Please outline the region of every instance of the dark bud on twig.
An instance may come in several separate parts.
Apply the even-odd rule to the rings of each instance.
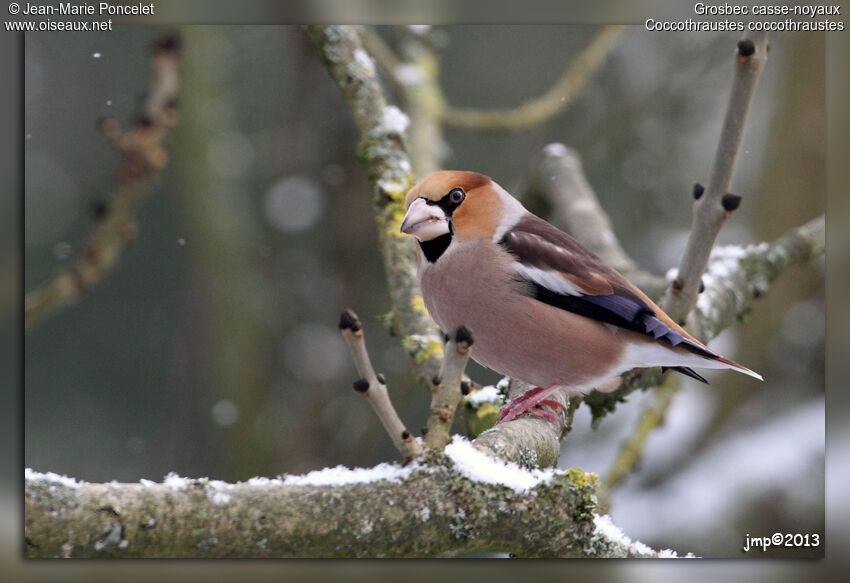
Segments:
[[[351,309],[345,309],[342,313],[340,318],[339,325],[340,330],[351,330],[352,332],[356,332],[362,329],[362,327],[358,317]]]
[[[470,393],[471,389],[470,382],[465,380],[461,382],[460,388],[462,395],[466,396]]]
[[[737,49],[739,54],[743,57],[749,57],[755,53],[755,46],[753,41],[749,39],[741,39],[737,44]]]
[[[435,375],[432,379],[432,386],[438,387],[442,382],[442,379],[437,375]]]
[[[91,203],[90,213],[93,219],[97,221],[101,220],[107,213],[109,209],[108,205],[105,201],[101,200],[96,200]]]
[[[143,128],[149,128],[153,126],[153,121],[150,116],[146,115],[139,115],[136,120],[136,127]]]
[[[465,325],[461,325],[455,332],[455,341],[460,345],[465,343],[468,347],[472,345],[474,341],[473,335],[471,330],[467,327]]]
[[[701,278],[700,283],[698,293],[703,293],[705,290],[705,285],[703,280]]]
[[[730,213],[734,211],[739,207],[742,197],[731,193],[726,193],[722,198],[721,202],[723,207],[726,211]]]
[[[671,285],[673,293],[680,293],[684,286],[684,282],[680,278],[676,277],[673,281]]]
[[[695,200],[699,200],[703,194],[704,192],[704,188],[701,184],[697,182],[698,183],[694,183],[693,192],[693,196]]]
[[[450,339],[448,333],[443,332],[443,334],[444,344],[448,343]]]
[[[401,435],[402,440],[404,441],[408,441],[411,439],[411,435],[408,430],[404,430]]]
[[[383,373],[378,373],[376,376],[376,377],[380,384],[385,385],[386,385],[385,377],[384,377]]]
[[[423,427],[422,429],[421,427],[421,435],[424,436],[428,433],[428,429],[427,427]]]
[[[369,389],[370,384],[366,379],[362,378],[354,382],[353,387],[355,391],[362,393],[366,393]]]
[[[176,31],[170,30],[172,31],[167,31],[160,35],[155,41],[153,47],[155,53],[177,53],[180,51],[182,43],[179,35]]]

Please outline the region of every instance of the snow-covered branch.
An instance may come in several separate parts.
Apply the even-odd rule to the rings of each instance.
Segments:
[[[27,470],[25,480],[25,532],[27,557],[411,557],[444,556],[483,550],[541,557],[652,557],[660,554],[622,535],[608,517],[595,514],[597,477],[578,470],[526,470],[497,461],[457,438],[444,451],[404,467],[386,464],[367,469],[330,468],[305,475],[255,479],[235,484],[206,479],[186,479],[171,474],[162,482],[94,484]],[[661,556],[676,556],[666,550]]]

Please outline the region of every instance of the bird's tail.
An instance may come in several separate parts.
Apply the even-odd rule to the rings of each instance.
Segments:
[[[763,377],[759,374],[751,370],[736,362],[721,356],[717,356],[716,360],[724,364],[729,368],[736,371],[747,375],[757,379],[763,382]]]

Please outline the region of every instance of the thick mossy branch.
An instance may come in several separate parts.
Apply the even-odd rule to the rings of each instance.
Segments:
[[[512,553],[519,556],[563,557],[655,556],[653,552],[639,544],[630,545],[599,528],[594,514],[596,477],[577,470],[551,473],[538,479],[527,473],[531,486],[519,489],[467,479],[447,456],[432,452],[427,463],[408,468],[382,467],[388,479],[312,486],[310,476],[270,480],[257,478],[245,483],[230,484],[203,479],[191,480],[171,476],[163,483],[77,483],[72,480],[28,471],[25,486],[25,555],[30,558],[67,557],[94,558],[129,557],[427,557],[483,550]]]
[[[52,280],[25,295],[25,322],[27,327],[78,299],[82,294],[99,284],[116,265],[126,245],[136,236],[138,228],[134,218],[134,212],[164,168],[168,160],[165,142],[169,132],[178,120],[176,102],[179,86],[180,39],[172,30],[159,35],[153,46],[153,69],[149,88],[134,126],[123,132],[116,120],[108,119],[101,122],[101,130],[105,138],[121,157],[118,169],[115,189],[109,200],[99,201],[94,210],[94,218],[98,223],[79,256],[71,266],[60,271]]]
[[[408,117],[396,107],[388,104],[377,75],[375,63],[362,44],[357,28],[352,26],[308,26],[309,34],[329,72],[342,90],[345,101],[361,134],[359,153],[374,188],[373,205],[378,231],[378,237],[387,273],[388,286],[393,304],[391,329],[403,338],[403,343],[414,359],[417,377],[425,385],[438,373],[442,354],[442,344],[437,328],[425,309],[416,275],[416,252],[413,239],[400,233],[400,225],[405,213],[404,199],[414,182],[407,143]]]

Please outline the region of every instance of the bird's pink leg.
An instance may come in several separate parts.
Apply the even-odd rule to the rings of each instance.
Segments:
[[[543,406],[555,409],[566,409],[563,405],[556,401],[546,398],[559,387],[557,384],[546,388],[536,387],[522,394],[509,402],[501,409],[496,424],[510,421],[522,414],[527,413],[544,418],[551,422],[555,422],[557,418],[553,412],[542,408]]]

